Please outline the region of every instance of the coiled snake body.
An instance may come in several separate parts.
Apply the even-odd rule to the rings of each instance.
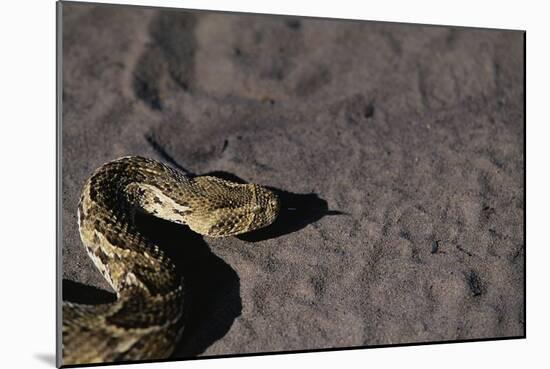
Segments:
[[[139,232],[134,221],[136,212],[143,212],[167,220],[189,226],[192,230],[206,236],[220,237],[244,233],[272,224],[279,211],[279,200],[272,191],[254,184],[239,184],[209,176],[190,177],[155,160],[139,157],[125,157],[105,164],[95,171],[84,185],[78,209],[78,223],[82,241],[90,257],[117,294],[116,302],[97,305],[86,305],[64,302],[62,315],[63,365],[130,360],[159,359],[169,357],[183,329],[184,282],[176,271],[174,265],[156,245]],[[185,248],[185,240],[173,240],[181,243]]]

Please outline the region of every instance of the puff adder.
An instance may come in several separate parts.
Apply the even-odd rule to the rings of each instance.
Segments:
[[[78,222],[81,239],[89,256],[116,293],[116,302],[97,305],[87,305],[63,302],[62,321],[63,365],[129,360],[160,359],[170,356],[184,328],[183,318],[185,298],[184,282],[167,256],[150,240],[141,234],[134,221],[137,212],[142,212],[167,220],[189,226],[192,230],[206,236],[219,237],[241,234],[269,225],[274,221],[279,211],[279,200],[272,191],[254,184],[239,184],[209,176],[190,177],[155,160],[133,156],[118,159],[105,164],[95,171],[84,185],[78,208]],[[173,240],[185,247],[185,240]]]

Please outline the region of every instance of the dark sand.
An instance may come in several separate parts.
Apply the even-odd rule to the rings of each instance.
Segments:
[[[156,158],[198,174],[218,172],[292,193],[284,195],[285,203],[298,209],[286,212],[275,226],[244,238],[210,239],[192,235],[184,228],[149,219],[144,227],[172,254],[188,281],[190,321],[175,356],[230,354],[517,336],[524,335],[524,198],[523,33],[363,22],[165,11],[140,8],[65,4],[63,14],[63,276],[66,296],[79,300],[109,298],[92,287],[110,290],[81,246],[76,221],[77,202],[83,182],[98,165],[121,156],[135,154]],[[76,282],[91,286],[84,291]]]

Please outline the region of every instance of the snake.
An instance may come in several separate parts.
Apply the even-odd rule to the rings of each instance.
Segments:
[[[62,301],[62,349],[63,365],[100,363],[122,361],[169,359],[185,327],[185,307],[189,302],[185,294],[185,280],[165,252],[142,232],[136,223],[136,216],[142,213],[186,226],[203,236],[222,237],[237,235],[265,227],[273,223],[279,213],[280,201],[276,193],[268,188],[252,183],[237,183],[210,175],[196,176],[182,172],[154,159],[137,156],[127,156],[103,164],[91,174],[84,184],[78,205],[78,225],[80,237],[88,255],[116,294],[116,301],[92,305]],[[183,248],[186,240],[173,240],[181,243]]]

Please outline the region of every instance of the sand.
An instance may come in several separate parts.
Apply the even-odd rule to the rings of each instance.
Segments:
[[[196,174],[211,173],[277,188],[287,208],[274,226],[247,236],[215,240],[194,235],[184,227],[146,218],[143,227],[175,260],[188,282],[189,324],[173,357],[216,355],[523,336],[525,331],[524,278],[524,147],[523,32],[199,12],[158,11],[146,8],[63,4],[63,10],[62,233],[64,296],[73,300],[94,301],[113,298],[109,288],[85,252],[78,235],[76,211],[82,183],[100,164],[124,155],[147,155]]]

